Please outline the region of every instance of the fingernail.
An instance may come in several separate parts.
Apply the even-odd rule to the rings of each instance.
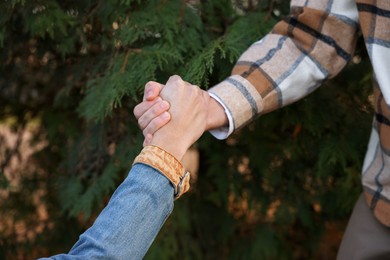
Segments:
[[[164,112],[162,115],[163,118],[166,119],[170,118],[170,114],[168,112]]]
[[[153,91],[149,90],[146,95],[147,98],[151,98],[153,95]]]
[[[169,107],[169,103],[167,101],[163,101],[160,103],[160,107],[163,109],[167,109]]]

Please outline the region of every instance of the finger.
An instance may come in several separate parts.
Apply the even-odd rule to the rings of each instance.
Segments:
[[[152,101],[144,101],[140,103],[134,107],[133,113],[137,120],[139,120],[140,117],[154,105],[162,101],[161,97],[158,97]]]
[[[152,135],[158,130],[169,122],[171,118],[171,116],[169,112],[164,112],[159,116],[151,120],[149,124],[144,128],[143,133],[144,136]]]
[[[185,83],[180,76],[176,75],[172,75],[172,77],[171,75],[166,83],[167,84],[175,84],[179,85],[180,84]]]
[[[158,117],[168,110],[169,108],[169,103],[166,101],[160,101],[162,102],[158,102],[155,104],[149,109],[143,113],[141,117],[139,117],[138,122],[139,125],[142,130],[146,128],[154,118]],[[152,135],[154,132],[153,130]]]
[[[145,137],[143,144],[143,148],[144,147],[150,144],[152,139],[152,136],[153,135],[149,134]]]
[[[161,91],[164,86],[164,85],[154,81],[148,81],[150,82],[146,83],[144,91],[143,101],[151,101],[155,99],[155,98],[159,96]]]

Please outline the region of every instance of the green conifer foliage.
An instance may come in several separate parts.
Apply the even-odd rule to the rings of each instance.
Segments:
[[[140,150],[143,139],[132,111],[141,98],[145,83],[154,80],[164,83],[170,75],[178,74],[188,81],[207,89],[227,77],[235,61],[250,44],[264,36],[278,20],[288,13],[288,1],[191,0],[35,1],[8,0],[0,2],[0,122],[21,139],[26,131],[32,136],[28,145],[41,147],[33,152],[26,166],[15,173],[21,179],[14,183],[7,174],[13,158],[19,157],[23,148],[17,141],[15,147],[7,147],[5,137],[0,134],[0,197],[4,201],[0,210],[0,259],[34,259],[38,257],[67,251],[84,229],[90,225],[106,203],[117,185],[125,178],[133,160]],[[355,59],[342,74],[302,101],[262,117],[225,141],[218,141],[207,134],[195,145],[200,153],[199,175],[190,192],[176,203],[174,211],[148,253],[145,259],[318,259],[318,249],[330,224],[344,224],[361,189],[359,177],[371,122],[370,83],[371,74],[363,44],[360,41]],[[43,205],[48,216],[44,219],[38,211],[39,205]],[[30,233],[19,234],[23,224]]]

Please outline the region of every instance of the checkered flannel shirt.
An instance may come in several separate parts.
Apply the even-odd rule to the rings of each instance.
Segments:
[[[229,120],[229,127],[224,132],[220,129],[213,133],[218,138],[225,138],[235,130],[250,122],[259,116],[299,100],[317,88],[326,80],[335,76],[350,61],[354,51],[359,29],[363,34],[376,78],[377,84],[374,84],[374,98],[375,113],[372,131],[364,163],[362,174],[362,180],[365,196],[369,205],[378,219],[385,225],[390,226],[390,0],[292,0],[291,5],[291,14],[285,19],[276,24],[271,32],[244,52],[236,64],[230,77],[209,90],[210,95],[223,105]]]

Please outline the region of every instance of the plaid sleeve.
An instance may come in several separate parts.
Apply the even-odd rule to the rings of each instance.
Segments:
[[[375,74],[374,89],[374,103],[375,115],[373,123],[373,128],[369,144],[364,163],[362,176],[365,196],[370,207],[379,221],[390,228],[390,68],[390,0],[358,0],[357,3],[361,28]]]
[[[260,115],[289,104],[307,95],[319,86],[323,81],[336,75],[347,63],[351,59],[356,43],[358,27],[358,14],[355,1],[351,0],[336,1],[328,0],[292,0],[291,5],[291,12],[289,16],[275,25],[272,31],[261,40],[255,43],[242,54],[235,66],[230,77],[209,90],[210,94],[218,100],[224,107],[229,117],[230,129],[235,130],[248,123]]]
[[[357,0],[357,7],[359,11],[359,16],[361,28],[372,64],[380,89],[388,106],[390,106],[390,61],[390,0]]]

